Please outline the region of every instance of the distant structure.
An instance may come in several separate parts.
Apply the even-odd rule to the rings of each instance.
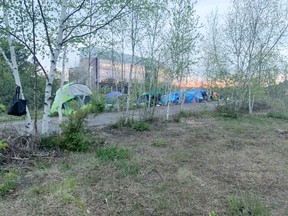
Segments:
[[[117,86],[119,90],[127,87],[132,59],[132,56],[123,53],[119,53],[114,50],[100,48],[96,48],[96,47],[89,50],[88,48],[82,48],[80,51],[80,63],[78,67],[72,68],[69,69],[69,81],[75,81],[79,83],[82,83],[90,87],[90,89],[95,90],[97,86]],[[145,72],[144,59],[134,56],[134,63],[132,75],[132,81],[136,81],[140,83],[145,83]]]

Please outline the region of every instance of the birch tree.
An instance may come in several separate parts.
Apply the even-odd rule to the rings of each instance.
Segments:
[[[167,43],[167,55],[170,69],[168,74],[170,83],[168,92],[171,93],[172,89],[172,84],[173,80],[178,79],[181,86],[182,80],[187,70],[196,61],[191,57],[196,53],[197,49],[196,45],[199,41],[200,37],[199,28],[200,28],[199,21],[199,17],[197,16],[194,8],[195,2],[191,2],[190,0],[172,0],[171,17],[170,29],[168,30]],[[168,101],[166,116],[167,121],[169,118],[170,102]]]
[[[77,1],[69,0],[64,0],[60,2],[56,1],[46,1],[43,4],[41,0],[37,0],[37,10],[40,14],[39,18],[42,24],[43,25],[38,27],[42,30],[37,32],[38,38],[44,38],[42,45],[44,51],[46,46],[48,47],[50,56],[50,67],[49,72],[46,77],[46,82],[44,106],[42,125],[42,134],[48,134],[50,116],[50,112],[52,85],[54,80],[57,63],[60,54],[65,44],[76,43],[80,39],[96,33],[115,20],[124,15],[124,10],[131,0],[105,0],[97,1],[96,5],[91,11],[88,0]],[[11,35],[26,46],[31,52],[33,55],[29,39],[26,34],[18,34],[17,29],[16,23],[14,29],[7,29],[0,25],[0,30]],[[93,15],[95,22],[91,25],[89,22],[89,18]],[[25,7],[29,7],[32,1],[24,1]],[[15,19],[15,23],[21,19],[17,19],[17,14],[14,13]],[[15,1],[14,4],[22,4],[22,1]],[[32,24],[27,21],[26,25]],[[70,8],[71,10],[68,14],[68,8]],[[55,16],[56,13],[59,16]]]
[[[4,59],[10,68],[12,72],[15,82],[16,86],[20,86],[20,95],[22,99],[25,99],[22,86],[21,80],[19,74],[18,66],[16,56],[15,48],[13,44],[13,39],[9,33],[6,37],[6,41],[7,40],[9,45],[10,59],[9,59],[4,51],[0,44],[0,52],[3,56]],[[33,129],[32,124],[30,113],[28,106],[26,106],[25,125],[26,132],[30,133]],[[3,14],[4,26],[9,29],[10,27],[8,16],[7,7],[5,0],[3,0],[2,4]]]
[[[227,20],[225,28],[226,49],[229,53],[229,60],[233,67],[234,74],[237,87],[236,95],[239,99],[239,103],[236,104],[236,108],[242,107],[246,101],[248,101],[249,113],[252,113],[253,109],[256,90],[255,87],[264,85],[266,76],[269,71],[269,64],[267,64],[277,50],[278,46],[284,37],[288,27],[287,16],[287,11],[282,3],[276,0],[267,1],[261,0],[242,0],[238,1],[234,0],[232,3],[232,7],[227,16]]]

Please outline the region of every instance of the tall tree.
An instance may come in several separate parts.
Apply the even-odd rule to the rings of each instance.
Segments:
[[[227,20],[225,28],[226,48],[229,54],[229,59],[235,78],[235,83],[237,86],[236,96],[240,99],[239,104],[235,104],[238,108],[244,105],[245,101],[248,101],[249,113],[252,113],[254,104],[255,93],[259,86],[263,86],[266,83],[267,73],[272,71],[269,64],[270,60],[277,50],[279,44],[284,37],[288,27],[287,16],[287,11],[284,5],[280,2],[276,0],[267,1],[263,0],[232,0],[232,6],[227,16]]]
[[[48,47],[50,56],[50,66],[49,73],[46,74],[46,83],[43,118],[42,125],[42,133],[44,134],[48,133],[49,125],[52,86],[54,80],[57,63],[60,54],[65,44],[76,43],[81,38],[86,37],[99,31],[124,14],[124,9],[131,0],[103,0],[97,1],[96,5],[91,11],[88,0],[82,0],[81,2],[74,0],[64,0],[60,2],[49,0],[44,2],[37,0],[37,6],[35,6],[35,13],[41,15],[37,17],[42,25],[38,25],[37,37],[39,41],[44,38],[41,50],[45,50],[45,47]],[[23,7],[29,8],[31,5],[31,0],[19,1],[18,0],[9,5],[14,11],[11,12],[10,16],[14,22],[13,28],[8,29],[0,24],[0,30],[5,33],[11,35],[26,46],[33,55],[33,49],[31,49],[31,38],[23,30],[27,26],[31,26],[31,20],[25,18],[21,9]],[[88,19],[92,16],[95,17],[95,22],[91,24]],[[20,28],[20,34],[18,29],[16,28]],[[55,16],[56,13],[60,16]],[[18,10],[19,14],[15,12]],[[40,62],[37,58],[38,64]]]
[[[171,10],[170,8],[171,18],[170,27],[168,31],[167,42],[167,61],[169,64],[170,69],[168,74],[170,82],[169,92],[171,92],[172,84],[173,80],[178,79],[181,86],[183,78],[190,67],[196,61],[191,57],[195,57],[197,49],[197,45],[201,36],[199,32],[200,25],[199,24],[199,18],[196,14],[194,6],[196,2],[189,0],[172,0]],[[169,120],[169,112],[170,102],[168,102],[166,119]]]

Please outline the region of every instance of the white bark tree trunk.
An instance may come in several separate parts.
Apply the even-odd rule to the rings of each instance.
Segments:
[[[51,102],[52,98],[51,99],[52,89],[52,84],[54,79],[56,68],[57,61],[62,47],[63,37],[64,24],[63,21],[64,21],[66,17],[67,5],[67,0],[63,0],[62,2],[61,11],[61,15],[57,38],[55,51],[51,53],[50,66],[50,70],[48,76],[48,80],[46,80],[45,95],[44,104],[44,108],[42,124],[42,134],[47,134],[49,133],[50,113]],[[52,48],[49,49],[52,50]]]
[[[13,45],[13,41],[10,35],[8,35],[7,38],[9,46],[10,56],[11,54],[11,60],[8,59],[4,51],[0,48],[2,50],[0,50],[6,62],[9,66],[11,68],[12,72],[15,82],[16,85],[20,87],[20,95],[23,100],[25,99],[22,88],[21,80],[19,74],[18,65],[17,63],[15,49]],[[25,131],[29,133],[31,133],[33,129],[30,112],[28,106],[26,106],[25,125]],[[7,28],[9,28],[9,23],[6,11],[4,9],[4,21]]]

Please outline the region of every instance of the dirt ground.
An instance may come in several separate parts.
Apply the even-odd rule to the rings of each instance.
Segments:
[[[214,210],[219,216],[226,215],[231,215],[228,210],[228,197],[232,195],[241,196],[246,193],[252,193],[258,196],[266,207],[271,210],[271,215],[283,216],[288,214],[288,142],[288,127],[287,120],[271,119],[261,115],[245,116],[238,119],[226,119],[212,116],[208,113],[197,113],[188,117],[176,118],[176,121],[165,122],[161,120],[151,123],[151,131],[140,132],[125,128],[119,129],[110,126],[99,129],[98,125],[90,127],[88,136],[95,140],[102,140],[100,145],[95,146],[85,153],[65,153],[60,157],[35,162],[17,181],[17,187],[7,195],[0,197],[0,215],[106,215],[207,215]],[[98,148],[116,146],[129,149],[132,155],[124,164],[117,161],[104,163],[95,156]]]

